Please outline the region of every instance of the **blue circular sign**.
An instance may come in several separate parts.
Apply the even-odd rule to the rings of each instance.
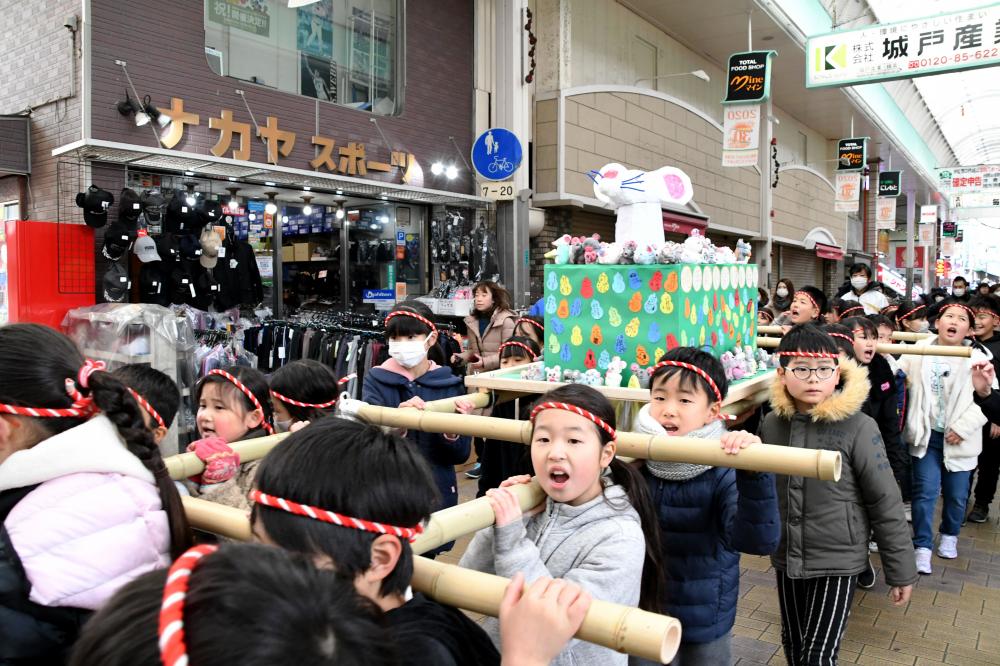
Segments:
[[[479,136],[473,145],[471,155],[473,166],[482,178],[496,181],[509,180],[520,165],[523,155],[521,143],[513,133],[503,128],[491,128]]]

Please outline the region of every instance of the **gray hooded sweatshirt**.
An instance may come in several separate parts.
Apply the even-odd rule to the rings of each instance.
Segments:
[[[547,499],[544,512],[500,528],[493,527],[478,531],[460,562],[460,566],[507,577],[523,571],[527,584],[541,577],[563,578],[575,582],[597,599],[634,607],[638,605],[645,550],[645,541],[638,514],[630,503],[623,486],[607,485],[602,495],[577,507]],[[598,666],[627,664],[628,656],[574,638],[551,664],[555,666],[577,665]],[[498,621],[487,617],[482,624],[499,648]]]

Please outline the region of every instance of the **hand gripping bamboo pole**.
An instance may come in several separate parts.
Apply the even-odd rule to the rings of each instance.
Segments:
[[[232,448],[239,453],[242,463],[263,458],[274,446],[285,438],[288,433],[279,433],[274,435],[231,443]],[[183,453],[165,458],[168,471],[172,479],[179,480],[193,476],[204,471],[204,463],[193,453]],[[490,396],[488,392],[476,392],[468,395],[426,402],[424,407],[425,411],[444,412],[455,412],[455,400],[466,400],[478,408],[489,406]]]
[[[921,333],[901,331],[895,331],[891,334],[893,340],[909,342],[914,342],[931,337],[933,337],[934,333]],[[764,325],[758,325],[757,330],[758,334],[773,335],[783,335],[784,332],[782,326]]]
[[[899,354],[907,354],[954,357],[971,357],[971,347],[963,346],[929,345],[887,344],[877,344],[876,351],[880,353]],[[757,337],[757,347],[770,348],[776,348],[780,346],[781,338],[771,338]]]
[[[637,433],[618,432],[617,455],[667,462],[684,462],[837,481],[840,476],[841,460],[839,452],[824,450],[814,450],[764,444],[753,444],[736,455],[728,455],[720,447],[718,441],[684,437],[645,435]],[[363,404],[358,410],[358,415],[368,422],[378,425],[440,433],[457,433],[488,437],[527,444],[531,441],[531,422],[466,415],[427,413],[419,410],[385,408]]]
[[[676,618],[652,613],[638,609],[595,599],[576,635],[579,639],[660,663],[668,663],[675,655],[681,639],[681,625]],[[411,584],[414,589],[441,603],[496,617],[509,579],[415,556]],[[184,508],[193,527],[242,541],[251,540],[251,529],[246,513],[241,510],[190,497],[183,497]]]

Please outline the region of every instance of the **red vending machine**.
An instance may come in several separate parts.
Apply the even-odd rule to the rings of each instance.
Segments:
[[[92,228],[82,225],[43,221],[20,220],[0,223],[4,225],[0,234],[0,323],[31,322],[45,324],[58,329],[67,311],[72,308],[95,304],[94,232]]]

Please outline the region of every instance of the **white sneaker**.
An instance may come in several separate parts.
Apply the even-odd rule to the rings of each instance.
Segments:
[[[908,523],[912,523],[912,507],[911,502],[904,502],[903,504],[904,508],[904,512],[905,518]]]
[[[946,559],[954,559],[958,557],[957,546],[957,536],[941,534],[939,542],[937,553],[939,557]]]
[[[925,548],[915,548],[915,559],[917,571],[920,574],[928,575],[932,573],[931,562],[931,557],[932,553],[931,549]]]

